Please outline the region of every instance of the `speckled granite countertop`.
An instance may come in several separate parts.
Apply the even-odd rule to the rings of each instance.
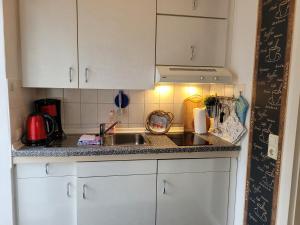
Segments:
[[[66,139],[55,143],[50,147],[22,147],[21,149],[12,151],[12,155],[14,158],[21,157],[61,157],[84,156],[114,156],[140,154],[149,154],[174,153],[186,153],[209,152],[226,152],[239,151],[240,147],[227,142],[215,136],[207,134],[208,135],[200,135],[200,137],[208,141],[211,145],[195,146],[178,146],[165,135],[155,135],[147,134],[146,137],[150,140],[150,145],[134,146],[77,146],[77,141],[80,135],[68,135]]]

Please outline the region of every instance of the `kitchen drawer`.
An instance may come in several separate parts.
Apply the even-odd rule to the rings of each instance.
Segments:
[[[157,5],[158,10],[157,8],[159,14],[164,14],[183,15],[190,16],[207,17],[222,18],[226,18],[228,17],[229,7],[229,0],[158,0]]]
[[[204,18],[180,17],[159,15],[157,23],[157,65],[200,66],[215,66],[224,67],[225,63],[227,35],[227,21],[225,20]]]
[[[16,172],[16,177],[19,178],[25,178],[44,177],[50,177],[71,176],[75,176],[76,174],[76,168],[74,163],[39,163],[35,164],[18,164],[15,166]]]
[[[147,174],[155,174],[157,170],[157,161],[155,160],[143,160],[141,161],[121,161],[99,162],[89,162],[77,163],[77,173],[78,177],[85,177],[106,176],[130,175]]]
[[[158,173],[172,173],[170,174],[179,173],[193,173],[214,172],[226,172],[230,171],[230,159],[226,158],[219,158],[217,159],[193,159],[171,160],[159,160],[158,163]]]

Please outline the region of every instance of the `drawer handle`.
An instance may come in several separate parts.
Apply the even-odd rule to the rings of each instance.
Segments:
[[[71,184],[70,181],[67,185],[67,197],[69,197],[70,199],[71,195]]]
[[[83,186],[83,191],[82,196],[85,201],[87,199],[86,192],[87,185],[85,183]]]
[[[45,167],[45,171],[46,175],[49,175],[49,163],[46,163]]]
[[[167,181],[165,180],[163,180],[163,193],[165,196],[166,192],[166,185]]]
[[[72,83],[72,79],[73,69],[71,66],[69,69],[69,79],[70,83]]]
[[[190,60],[193,61],[195,57],[195,53],[196,47],[192,45],[190,48],[191,48],[191,55]]]
[[[198,0],[193,0],[193,10],[196,10],[198,7]]]
[[[88,75],[89,69],[87,68],[85,68],[85,82],[88,83]]]

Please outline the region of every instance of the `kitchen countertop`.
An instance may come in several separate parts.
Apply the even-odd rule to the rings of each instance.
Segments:
[[[195,146],[178,146],[165,135],[156,135],[146,134],[146,137],[150,140],[150,145],[132,146],[78,146],[77,141],[80,135],[68,135],[67,138],[61,141],[57,141],[50,147],[29,147],[25,146],[17,150],[12,150],[12,155],[14,159],[14,162],[19,162],[23,158],[31,159],[38,158],[71,158],[76,161],[76,157],[85,157],[81,160],[87,160],[92,159],[97,160],[114,160],[112,159],[121,160],[140,159],[149,158],[153,159],[168,158],[192,158],[201,157],[201,154],[195,154],[198,153],[211,153],[209,154],[205,154],[206,157],[225,157],[236,157],[240,148],[240,147],[227,142],[213,135],[208,134],[200,135],[200,137],[210,142],[211,145]],[[221,152],[225,155],[220,154]]]

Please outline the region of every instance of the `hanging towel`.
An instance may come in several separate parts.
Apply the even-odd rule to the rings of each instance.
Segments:
[[[246,99],[242,96],[240,96],[237,100],[235,104],[235,109],[237,116],[242,124],[242,125],[246,125],[245,124],[247,113],[249,106],[249,105]]]

